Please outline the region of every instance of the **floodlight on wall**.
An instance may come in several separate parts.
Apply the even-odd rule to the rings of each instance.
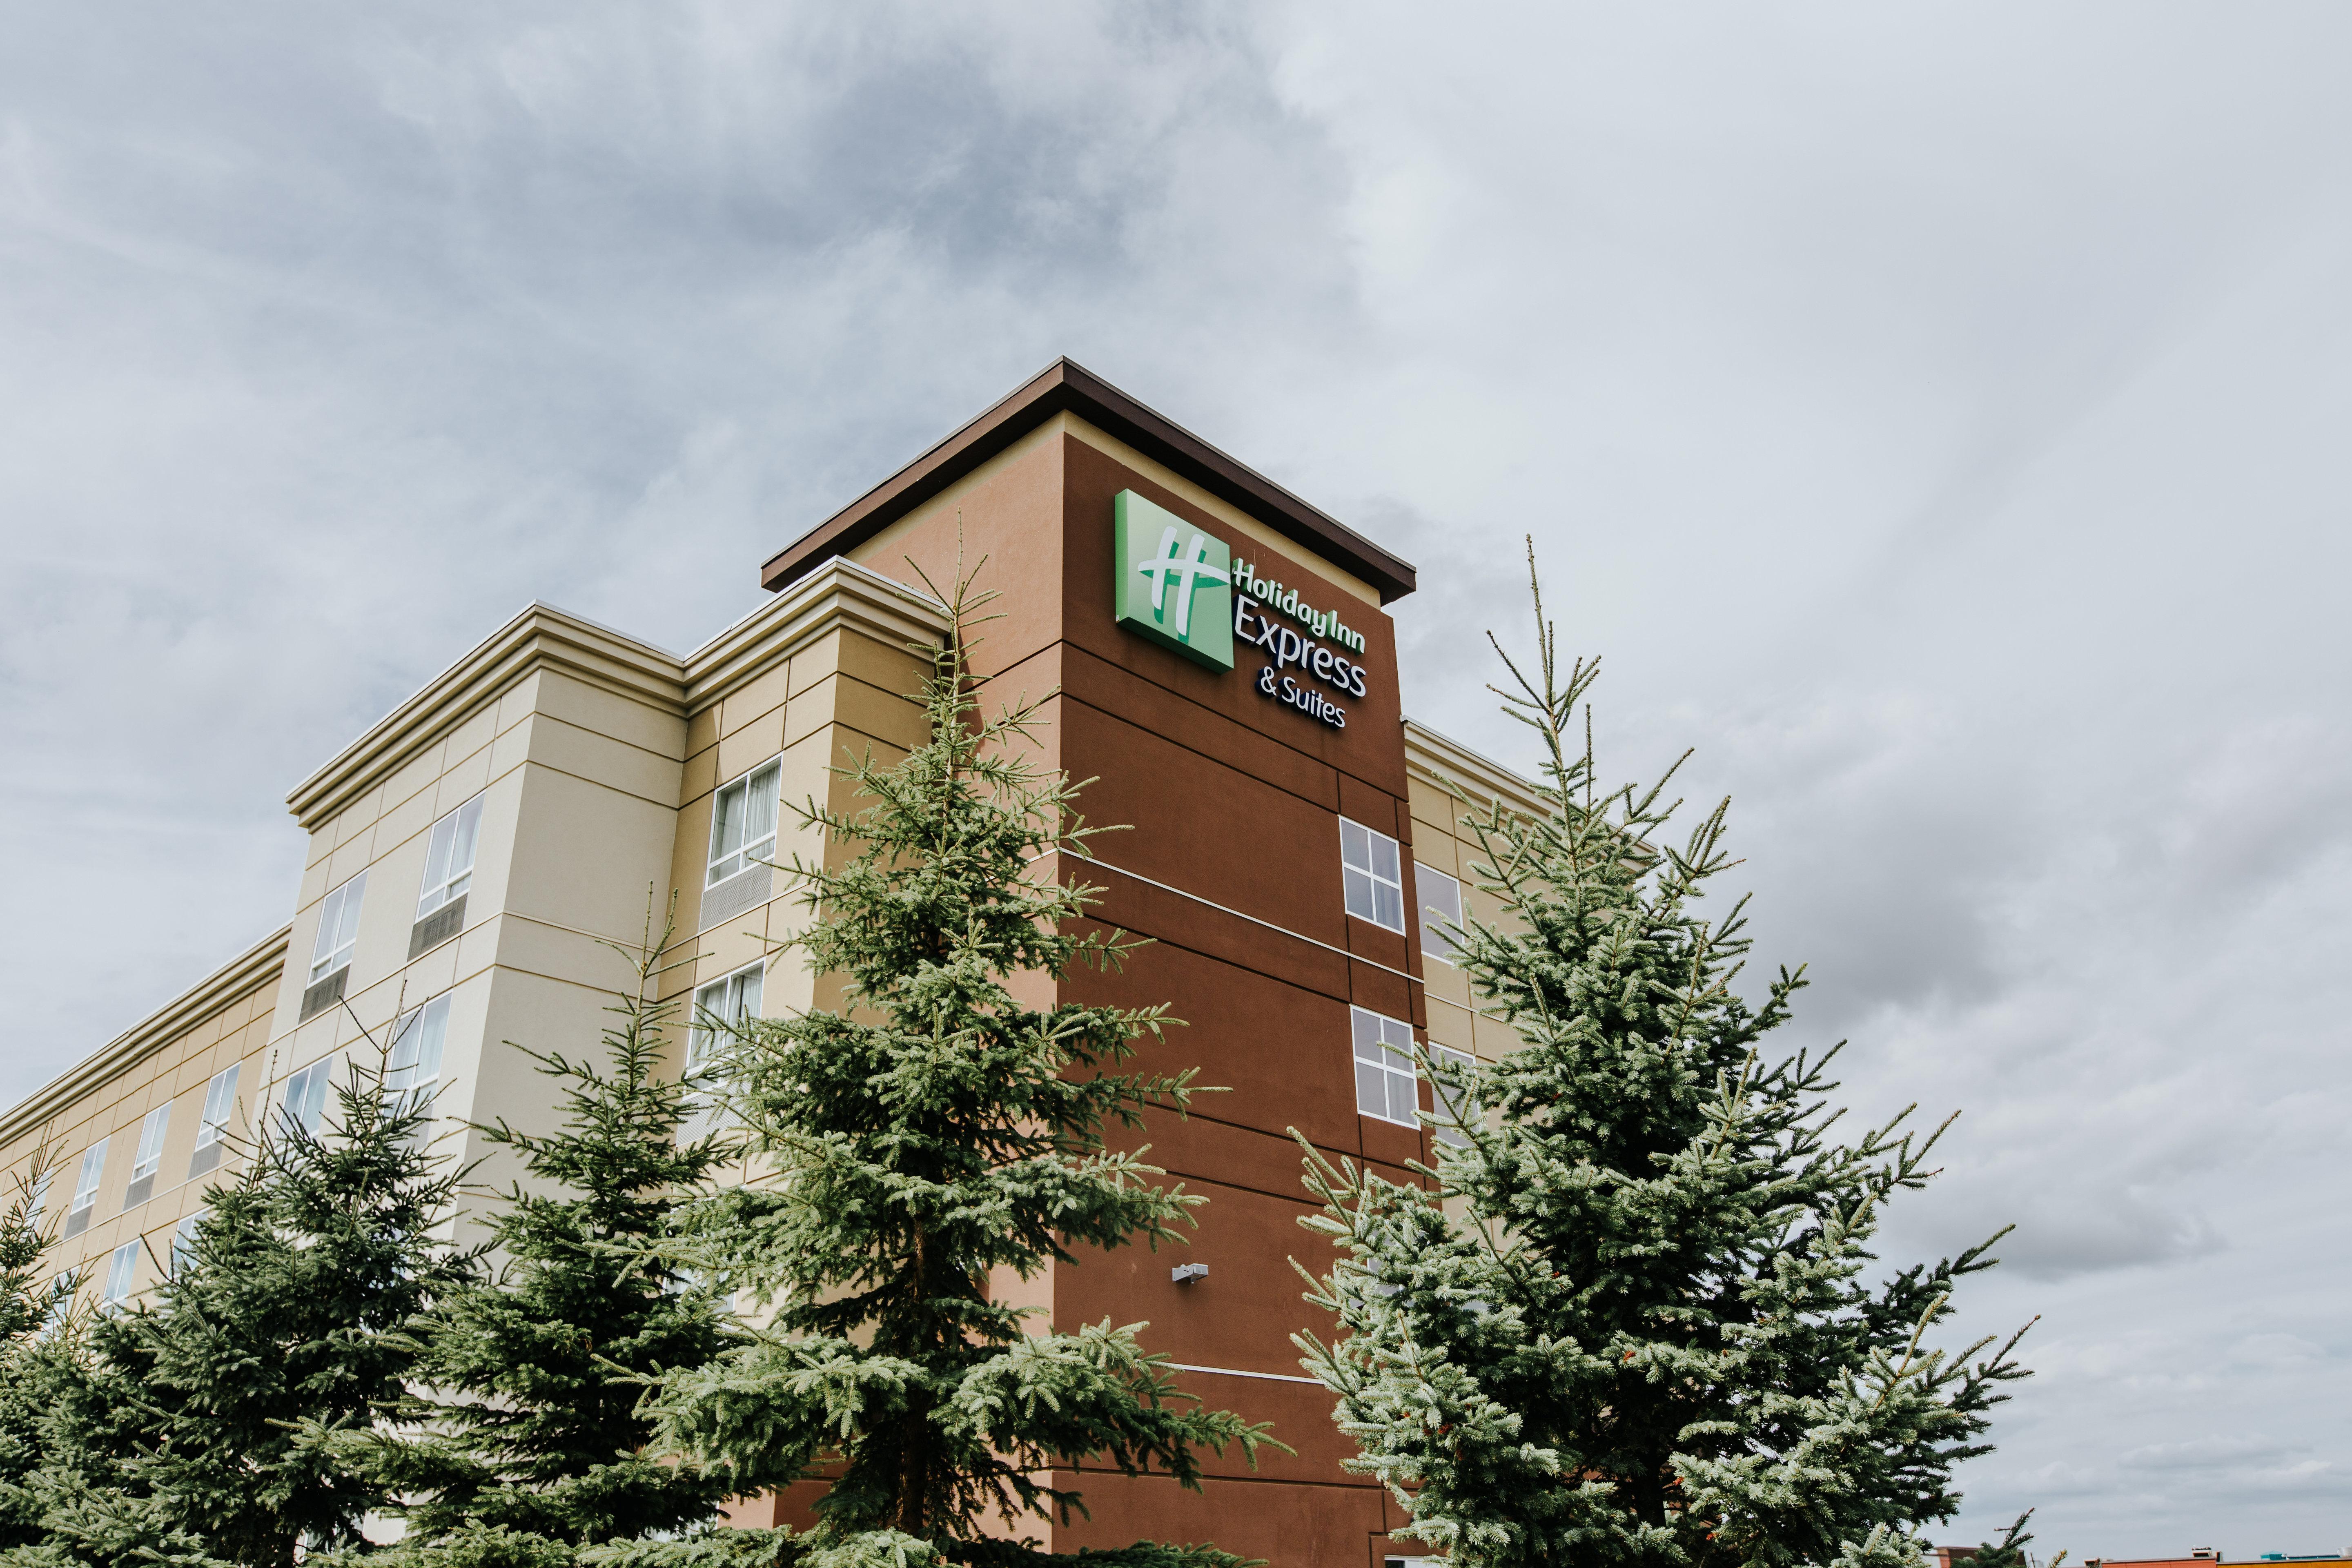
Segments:
[[[1207,1276],[1210,1269],[1205,1263],[1190,1263],[1174,1267],[1170,1277],[1173,1282],[1180,1285],[1188,1285]]]

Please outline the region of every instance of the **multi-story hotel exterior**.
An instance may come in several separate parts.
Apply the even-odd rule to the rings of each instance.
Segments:
[[[717,1010],[777,1015],[824,1001],[823,981],[770,946],[803,917],[770,860],[823,852],[779,805],[814,796],[851,806],[832,763],[909,744],[920,720],[908,697],[947,616],[919,583],[951,580],[961,548],[1001,597],[976,660],[989,702],[1055,689],[1039,737],[1049,763],[1084,780],[1088,820],[1133,825],[1070,872],[1106,888],[1101,918],[1152,941],[1120,974],[1066,980],[1072,999],[1168,1003],[1182,1020],[1163,1056],[1232,1090],[1150,1128],[1155,1161],[1210,1201],[1188,1251],[1125,1249],[1047,1273],[1021,1289],[1057,1326],[1141,1320],[1202,1397],[1272,1424],[1297,1455],[1210,1463],[1205,1496],[1158,1478],[1084,1477],[1091,1521],[1036,1530],[1056,1548],[1202,1539],[1280,1564],[1379,1564],[1396,1510],[1378,1488],[1342,1471],[1329,1395],[1301,1374],[1290,1333],[1317,1325],[1287,1258],[1320,1266],[1290,1134],[1392,1173],[1427,1150],[1409,1040],[1492,1058],[1511,1043],[1448,962],[1443,915],[1483,896],[1463,887],[1465,803],[1531,804],[1525,783],[1402,716],[1389,605],[1414,588],[1413,568],[1076,366],[1061,361],[761,567],[769,603],[684,658],[541,605],[530,606],[295,788],[288,802],[310,846],[291,921],[0,1118],[0,1161],[18,1174],[47,1146],[56,1263],[89,1296],[124,1299],[169,1268],[174,1235],[268,1118],[317,1118],[341,1065],[396,1037],[387,1068],[404,1088],[430,1089],[453,1155],[482,1156],[467,1122],[549,1123],[548,1084],[508,1042],[572,1048],[593,1041],[632,971],[605,943],[635,944],[673,898],[678,924],[661,974],[665,994]],[[742,1522],[800,1518],[806,1496],[743,1503]]]

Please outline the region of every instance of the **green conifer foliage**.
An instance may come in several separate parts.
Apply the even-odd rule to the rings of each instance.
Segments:
[[[680,1530],[709,1521],[732,1488],[725,1481],[650,1448],[651,1421],[636,1409],[649,1378],[705,1363],[736,1338],[709,1290],[692,1286],[657,1258],[677,1202],[708,1178],[722,1150],[714,1136],[679,1140],[693,1108],[691,1086],[663,1075],[664,1028],[676,1008],[646,1000],[664,941],[623,952],[637,965],[638,988],[610,1009],[619,1023],[604,1032],[601,1060],[527,1051],[561,1090],[562,1128],[545,1135],[519,1131],[503,1120],[481,1131],[521,1157],[526,1179],[503,1191],[492,1227],[499,1273],[448,1293],[411,1328],[418,1348],[408,1396],[392,1410],[393,1426],[351,1436],[344,1447],[382,1484],[403,1494],[406,1549],[430,1549],[435,1562],[530,1560],[551,1542],[579,1546]]]
[[[1326,1207],[1307,1220],[1343,1254],[1310,1297],[1340,1319],[1334,1343],[1301,1337],[1308,1368],[1340,1397],[1336,1418],[1361,1449],[1350,1466],[1383,1480],[1412,1523],[1403,1531],[1466,1568],[1621,1564],[1895,1564],[1916,1560],[1916,1527],[1955,1511],[1952,1466],[1975,1453],[2002,1383],[2023,1374],[2006,1344],[1929,1349],[1958,1279],[1992,1265],[1984,1247],[1874,1280],[1870,1241],[1888,1196],[1924,1184],[1934,1133],[1918,1139],[1895,1122],[1838,1141],[1825,1054],[1769,1054],[1764,1038],[1787,1022],[1803,972],[1779,972],[1752,1007],[1734,987],[1749,944],[1741,900],[1710,921],[1701,903],[1729,861],[1720,805],[1675,845],[1662,788],[1599,788],[1589,738],[1571,738],[1596,667],[1560,671],[1537,588],[1539,668],[1500,694],[1542,742],[1545,810],[1530,818],[1496,807],[1473,817],[1476,883],[1501,902],[1504,920],[1468,922],[1459,959],[1484,1009],[1510,1022],[1526,1043],[1498,1064],[1463,1071],[1424,1059],[1463,1145],[1442,1148],[1425,1185],[1397,1184],[1307,1152],[1308,1184]]]
[[[1056,878],[1057,857],[1084,852],[1074,785],[1029,760],[1041,701],[983,717],[971,691],[970,637],[982,603],[960,576],[951,608],[956,631],[921,689],[927,737],[901,761],[840,770],[872,804],[845,815],[810,803],[799,812],[846,857],[789,866],[815,920],[795,943],[815,973],[843,983],[840,1008],[745,1024],[725,1053],[729,1106],[752,1157],[773,1174],[704,1200],[691,1223],[698,1265],[770,1316],[745,1346],[666,1382],[660,1398],[665,1437],[755,1491],[825,1470],[832,1479],[808,1552],[823,1563],[1046,1561],[1035,1547],[985,1537],[986,1520],[1035,1510],[1066,1518],[1081,1500],[1047,1483],[1056,1462],[1163,1473],[1197,1488],[1196,1447],[1256,1449],[1264,1429],[1194,1405],[1128,1324],[1055,1333],[989,1293],[991,1270],[1029,1275],[1079,1250],[1176,1239],[1199,1197],[1158,1184],[1160,1170],[1104,1145],[1109,1126],[1136,1126],[1148,1105],[1187,1106],[1194,1075],[1117,1071],[1140,1038],[1160,1041],[1163,1010],[1024,1003],[1016,975],[1057,980],[1082,963],[1117,965],[1134,939],[1076,930],[1099,889]],[[1203,1564],[1234,1560],[1212,1549],[1137,1546],[1101,1561]]]
[[[48,1249],[36,1205],[53,1152],[46,1143],[37,1152],[6,1209],[0,1212],[0,1549],[35,1544],[40,1540],[40,1504],[28,1485],[42,1458],[44,1415],[55,1404],[60,1359],[68,1357],[63,1338],[43,1334],[61,1303],[53,1296],[42,1263]]]
[[[52,1416],[48,1457],[35,1484],[44,1499],[47,1545],[15,1562],[120,1563],[142,1561],[292,1568],[299,1547],[316,1551],[362,1545],[361,1522],[388,1501],[384,1487],[345,1463],[316,1433],[361,1429],[400,1394],[415,1352],[395,1331],[473,1274],[472,1260],[433,1235],[448,1214],[459,1176],[427,1147],[431,1109],[384,1091],[380,1072],[354,1062],[322,1136],[286,1121],[265,1133],[242,1180],[209,1191],[210,1213],[194,1229],[192,1258],[171,1278],[124,1310],[89,1321],[89,1359]]]

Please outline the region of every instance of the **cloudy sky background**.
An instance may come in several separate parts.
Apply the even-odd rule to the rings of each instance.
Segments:
[[[1966,1304],[1985,1332],[2041,1314],[2022,1387],[1948,1539],[1978,1540],[2032,1504],[2042,1547],[2086,1555],[2325,1551],[2352,1545],[2352,1205],[2346,1202],[2352,837],[2345,522],[2352,490],[2352,12],[2332,5],[46,5],[5,0],[0,28],[0,851],[7,864],[0,1096],[22,1095],[286,918],[299,865],[287,788],[533,596],[685,648],[756,603],[755,563],[1063,352],[1418,562],[1426,590],[1401,605],[1408,710],[1506,759],[1524,752],[1483,705],[1481,627],[1513,605],[1518,536],[1535,533],[1568,647],[1601,655],[1604,768],[1632,777],[1694,745],[1693,796],[1731,795],[1764,958],[1812,963],[1804,1037],[1853,1037],[1850,1090],[1864,1107],[1964,1107],[1943,1183],[1897,1222],[1894,1251],[1943,1251],[2013,1218],[2007,1268]]]

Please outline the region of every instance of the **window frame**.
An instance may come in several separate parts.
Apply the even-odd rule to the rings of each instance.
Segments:
[[[219,1157],[216,1152],[209,1162],[204,1156],[224,1142],[229,1116],[233,1113],[236,1091],[243,1063],[235,1061],[207,1080],[196,1137],[191,1158],[190,1179],[216,1165]]]
[[[110,1138],[110,1133],[85,1148],[78,1169],[74,1194],[66,1215],[67,1236],[77,1235],[93,1215],[100,1191],[102,1186]]]
[[[340,1052],[331,1051],[287,1076],[277,1110],[279,1117],[293,1122],[313,1138],[321,1136],[326,1123],[326,1101],[332,1089],[333,1070],[340,1058]],[[310,1097],[315,1086],[316,1109],[306,1116],[294,1105],[299,1085],[300,1093]]]
[[[177,1278],[185,1261],[192,1260],[194,1256],[194,1232],[196,1226],[212,1212],[210,1205],[197,1209],[184,1216],[174,1226],[166,1253],[165,1278]]]
[[[1393,1125],[1421,1130],[1419,1085],[1423,1081],[1412,1049],[1414,1040],[1412,1023],[1351,1004],[1349,1034],[1351,1069],[1358,1113]],[[1400,1077],[1411,1084],[1412,1121],[1401,1121],[1389,1112],[1391,1080]],[[1383,1087],[1382,1109],[1375,1110],[1365,1106],[1365,1074],[1368,1069],[1379,1076]],[[1379,1057],[1368,1058],[1363,1054],[1368,1045],[1387,1056],[1402,1056],[1404,1064],[1402,1068]],[[1402,1030],[1405,1049],[1401,1053],[1389,1037],[1388,1026]],[[1370,1043],[1362,1038],[1362,1020],[1372,1020],[1379,1028]]]
[[[139,1251],[142,1246],[142,1238],[134,1237],[112,1249],[100,1303],[101,1310],[114,1311],[126,1304],[132,1293]]]
[[[467,895],[478,856],[481,821],[486,792],[478,794],[435,821],[426,833],[425,860],[421,878],[415,918],[418,922]],[[446,843],[447,847],[439,881],[435,881],[436,847]],[[462,868],[455,866],[458,842],[462,835],[465,861]],[[442,838],[445,826],[450,830],[446,839]]]
[[[1417,921],[1421,934],[1420,949],[1424,958],[1458,968],[1458,947],[1454,940],[1430,919],[1433,911],[1455,933],[1461,932],[1464,915],[1463,884],[1458,878],[1416,860],[1414,864],[1416,898],[1420,906]],[[1451,889],[1454,910],[1450,917],[1428,896],[1433,879]]]
[[[1343,907],[1348,916],[1402,936],[1405,931],[1402,845],[1397,838],[1342,815],[1339,819],[1342,856]],[[1362,865],[1350,858],[1349,830],[1365,837],[1365,850]],[[1386,890],[1394,902],[1393,923],[1381,918],[1381,892]],[[1381,849],[1383,845],[1393,872],[1384,876],[1380,869]],[[1360,884],[1367,889],[1364,909],[1358,908],[1357,889]]]
[[[1457,1131],[1438,1118],[1452,1111],[1453,1108],[1441,1085],[1431,1078],[1430,1082],[1433,1121],[1429,1129],[1434,1141],[1454,1147],[1469,1147],[1470,1141],[1467,1135]],[[1447,1064],[1475,1068],[1478,1060],[1473,1053],[1432,1040],[1427,1044],[1430,1056]]]
[[[773,859],[781,830],[781,752],[713,790],[704,887],[706,890]],[[726,799],[730,791],[741,790],[747,807],[754,798],[751,787],[754,778],[762,773],[770,773],[773,793],[769,802],[767,830],[760,838],[740,840],[733,848],[722,847],[721,838],[726,827]],[[742,826],[749,832],[748,819]],[[730,867],[722,872],[722,864]]]
[[[327,893],[321,900],[319,923],[314,934],[313,953],[305,985],[315,985],[341,969],[348,968],[355,947],[357,930],[369,871],[363,869]],[[320,948],[332,938],[332,943],[322,956]]]
[[[432,1118],[432,1103],[441,1086],[452,997],[446,992],[396,1019],[385,1056],[382,1090],[388,1113],[400,1114],[409,1107],[423,1110],[428,1128]]]
[[[694,988],[689,1013],[689,1030],[685,1071],[690,1077],[709,1062],[719,1031],[702,1022],[706,1015],[731,1025],[746,1017],[761,1016],[757,1012],[764,998],[764,977],[769,960],[761,958]],[[724,1015],[705,1001],[714,993],[729,993],[724,999],[737,1005]],[[747,979],[754,982],[752,998],[748,1007],[740,1006]]]

